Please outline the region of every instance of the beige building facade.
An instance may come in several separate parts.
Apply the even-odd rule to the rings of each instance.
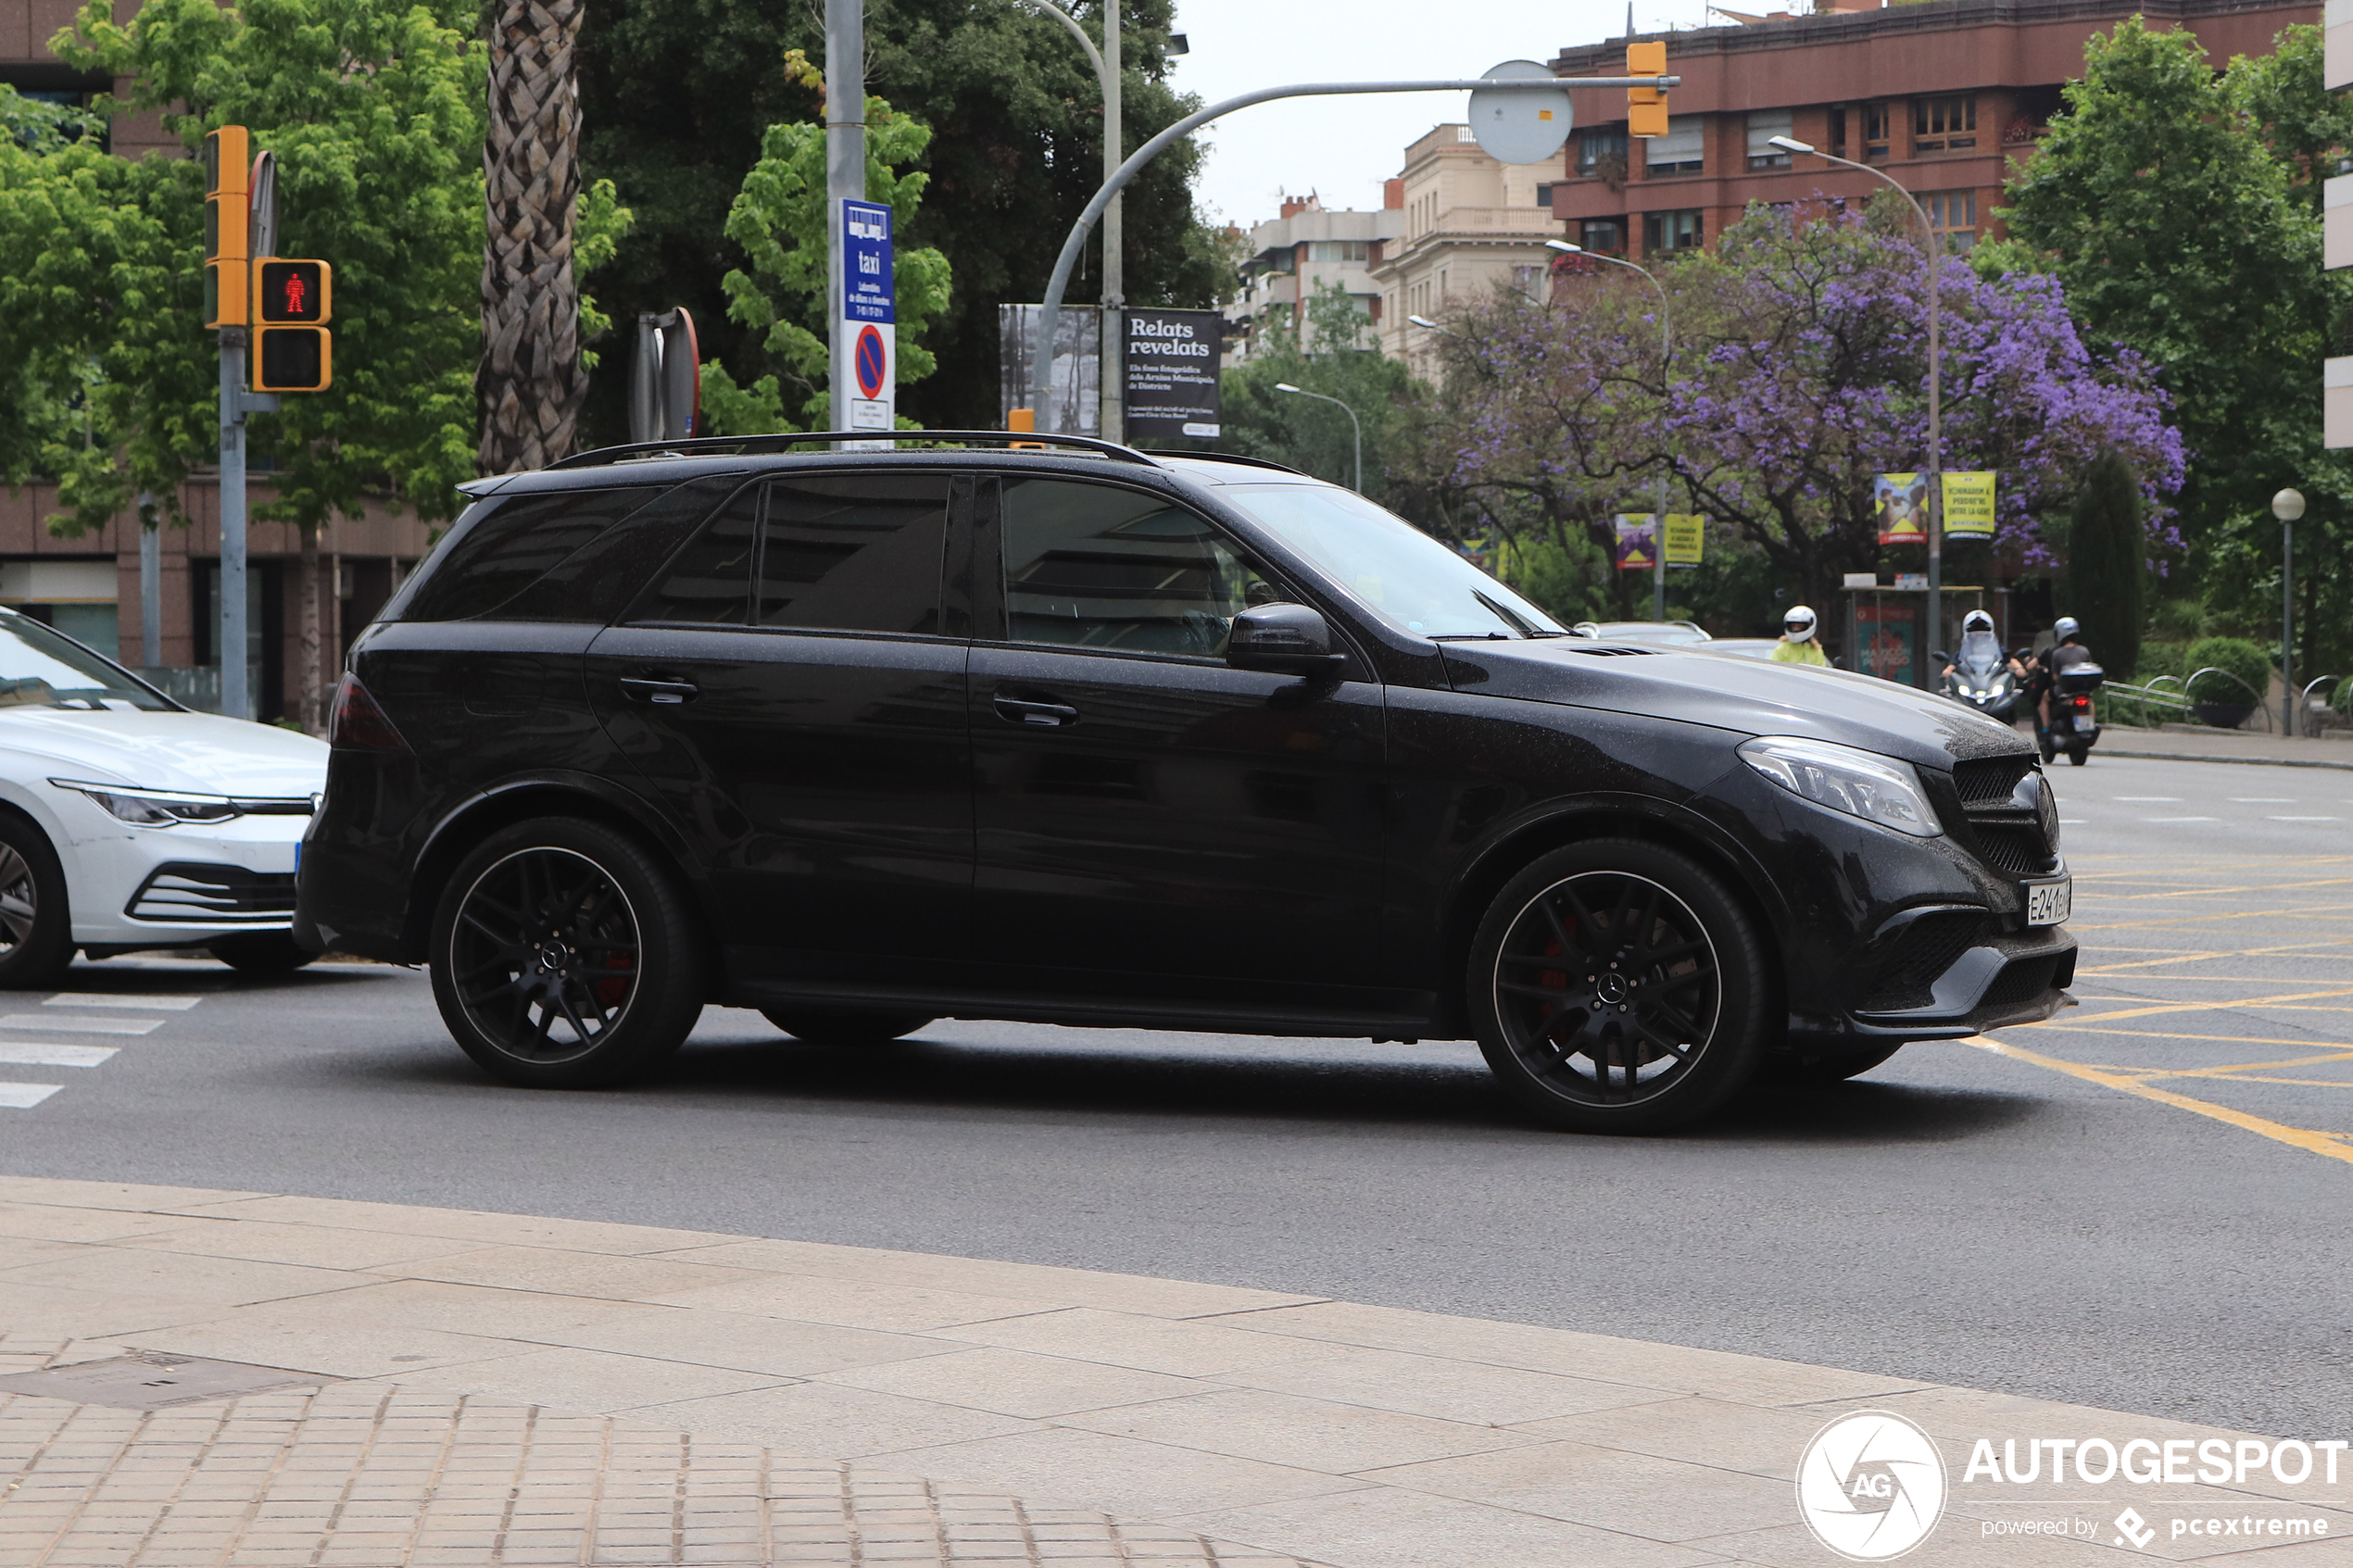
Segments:
[[[1240,268],[1240,293],[1223,310],[1227,322],[1226,368],[1246,363],[1267,328],[1280,320],[1295,319],[1302,302],[1334,286],[1350,295],[1367,323],[1377,328],[1382,314],[1382,299],[1369,270],[1375,249],[1396,235],[1401,215],[1397,209],[1328,209],[1312,194],[1282,200],[1277,218],[1256,224],[1250,232],[1251,253]]]
[[[1558,180],[1558,163],[1506,166],[1484,152],[1466,123],[1440,124],[1406,149],[1403,175],[1391,184],[1399,213],[1397,235],[1381,243],[1367,273],[1379,291],[1379,343],[1385,353],[1405,359],[1418,375],[1430,376],[1437,368],[1436,334],[1412,324],[1413,316],[1441,321],[1448,311],[1487,300],[1499,289],[1515,289],[1532,298],[1543,298],[1550,285],[1548,239],[1564,238],[1567,229],[1552,211],[1552,185]]]

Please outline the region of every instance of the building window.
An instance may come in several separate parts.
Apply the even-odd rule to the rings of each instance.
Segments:
[[[1552,197],[1553,185],[1548,182],[1540,182],[1535,187],[1535,205],[1541,208],[1548,210],[1553,207]]]
[[[1656,255],[1700,247],[1704,242],[1701,209],[1682,209],[1644,214],[1644,250],[1646,255]]]
[[[1533,303],[1543,303],[1549,268],[1541,264],[1518,264],[1512,268],[1514,288]]]
[[[1914,100],[1914,152],[1968,149],[1976,146],[1974,97],[1954,95]]]
[[[1600,254],[1621,255],[1624,249],[1625,236],[1623,224],[1617,220],[1586,220],[1581,222],[1579,244],[1584,250]]]
[[[1679,174],[1694,174],[1704,172],[1703,116],[1688,115],[1669,118],[1667,135],[1649,140],[1646,155],[1646,175],[1650,177]]]
[[[1945,249],[1952,252],[1965,252],[1972,247],[1977,237],[1975,193],[1970,191],[1926,194],[1922,199],[1932,229],[1939,236]]]
[[[1843,107],[1831,108],[1829,114],[1828,144],[1833,153],[1840,156],[1847,156],[1847,110]]]
[[[1578,142],[1577,170],[1580,177],[1622,178],[1627,167],[1628,135],[1624,129],[1590,131],[1582,133]]]
[[[1771,138],[1791,136],[1793,125],[1792,110],[1783,109],[1751,112],[1746,117],[1746,165],[1749,170],[1785,169],[1791,166],[1791,154],[1771,144]]]
[[[1305,243],[1306,261],[1328,263],[1362,263],[1367,260],[1369,253],[1369,241],[1315,241]]]
[[[1889,151],[1891,114],[1886,103],[1874,103],[1863,107],[1863,131],[1864,155],[1866,159],[1887,157]]]

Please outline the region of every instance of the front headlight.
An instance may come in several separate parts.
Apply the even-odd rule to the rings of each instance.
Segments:
[[[1794,737],[1761,737],[1745,742],[1737,749],[1744,761],[1784,789],[1818,804],[1916,837],[1938,836],[1943,831],[1920,787],[1917,773],[1909,764],[1843,745]]]
[[[169,827],[183,822],[218,823],[244,815],[244,808],[231,797],[178,792],[127,789],[121,786],[53,778],[49,783],[57,787],[83,794],[122,822],[145,827]]]

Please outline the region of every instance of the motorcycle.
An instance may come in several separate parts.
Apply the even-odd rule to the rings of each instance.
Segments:
[[[2038,716],[2037,741],[2045,765],[2053,761],[2064,750],[2071,765],[2083,766],[2099,734],[2092,698],[2104,684],[2104,671],[2098,664],[2084,660],[2060,671],[2054,677],[2049,723],[2044,727]]]
[[[2010,660],[1991,633],[1973,633],[1964,637],[1958,658],[1949,659],[1942,652],[1933,655],[1940,662],[1950,664],[1941,683],[1943,695],[1967,704],[2007,724],[2014,721],[2022,692],[2018,679],[2010,668]]]

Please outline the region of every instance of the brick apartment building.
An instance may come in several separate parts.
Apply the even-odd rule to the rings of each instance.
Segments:
[[[321,668],[306,675],[300,667],[296,531],[287,524],[253,524],[248,532],[251,664],[262,719],[294,712],[305,680],[331,684],[346,646],[429,547],[430,531],[414,518],[371,506],[363,519],[336,519],[321,538],[325,616]],[[40,618],[134,667],[145,664],[142,614],[142,530],[135,516],[119,517],[100,532],[78,538],[54,538],[44,520],[58,509],[55,486],[36,482],[14,491],[0,485],[0,603]],[[195,526],[159,530],[154,568],[158,581],[158,684],[195,701],[217,688],[219,485],[208,470],[187,481],[179,500]],[[75,19],[77,0],[0,0],[0,81],[29,95],[79,107],[102,91],[128,91],[130,85],[80,75],[49,51],[48,40]],[[119,157],[184,156],[153,114],[117,119],[107,147]],[[248,494],[255,507],[271,499],[266,471],[256,471]]]
[[[2007,159],[2030,149],[2061,103],[2061,85],[2080,76],[2087,39],[2138,13],[2153,26],[2192,30],[2218,65],[2235,54],[2267,54],[2280,30],[2322,21],[2321,5],[2273,0],[1928,0],[1885,8],[1748,18],[1736,24],[1666,34],[1669,71],[1680,76],[1666,138],[1629,141],[1624,94],[1592,90],[1572,93],[1575,123],[1563,174],[1550,184],[1552,208],[1571,239],[1591,249],[1646,257],[1710,243],[1752,203],[1799,203],[1816,195],[1861,200],[1880,186],[1866,175],[1770,147],[1768,138],[1783,134],[1885,170],[1916,195],[1956,249],[2000,231],[1994,217]],[[1625,40],[1563,50],[1551,63],[1560,75],[1608,75],[1623,71]]]

